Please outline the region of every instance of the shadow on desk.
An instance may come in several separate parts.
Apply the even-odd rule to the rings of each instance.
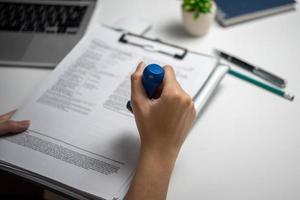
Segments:
[[[174,39],[175,40],[182,39],[186,40],[190,40],[194,41],[195,39],[199,40],[200,39],[201,41],[201,37],[193,36],[187,33],[184,29],[183,25],[181,21],[170,21],[169,23],[165,24],[160,31],[164,33],[169,37]]]

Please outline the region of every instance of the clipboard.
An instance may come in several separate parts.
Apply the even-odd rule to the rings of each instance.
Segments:
[[[160,39],[154,39],[140,35],[134,34],[135,33],[126,32],[121,35],[118,42],[138,47],[143,49],[146,51],[163,54],[175,58],[173,59],[184,60],[188,53],[195,54],[202,56],[210,57],[216,59],[217,59],[216,65],[209,76],[205,82],[199,89],[195,96],[193,98],[194,104],[196,109],[197,117],[204,108],[206,104],[221,81],[230,68],[230,67],[221,63],[220,62],[218,57],[216,57],[198,52],[188,50],[188,49],[183,47],[165,42]]]
[[[203,110],[209,99],[230,67],[221,64],[216,57],[190,51],[185,48],[167,43],[157,39],[153,39],[128,33],[121,33],[114,36],[110,42],[114,42],[114,45],[121,43],[127,45],[133,45],[146,51],[150,51],[154,53],[160,53],[170,57],[172,59],[190,61],[190,54],[196,54],[200,57],[203,56],[215,59],[213,63],[211,63],[209,70],[201,81],[201,86],[196,85],[198,82],[189,82],[194,84],[193,99],[196,110],[198,115]],[[32,162],[25,164],[20,164],[23,160],[17,159],[14,162],[10,161],[1,160],[0,164],[0,168],[40,184],[48,188],[76,199],[122,199],[128,187],[133,168],[126,172],[123,177],[120,176],[118,180],[123,182],[117,182],[121,185],[115,190],[112,190],[110,194],[105,194],[111,198],[109,198],[96,194],[94,190],[79,186],[69,180],[62,180],[61,177],[66,176],[73,171],[69,170],[80,167],[68,162],[68,169],[56,166],[51,169],[51,172],[46,172],[32,166]],[[59,77],[58,75],[62,74],[61,69],[69,69],[69,63],[77,61],[77,57],[82,58],[83,53],[77,54],[83,49],[90,45],[93,37],[93,35],[84,37],[77,45],[61,64],[62,68],[57,67],[53,73],[58,73],[53,77]],[[75,146],[73,145],[70,149],[67,143],[62,143],[65,141],[59,141],[55,147],[64,145],[68,156],[73,155],[69,151],[74,151]],[[85,158],[80,162],[88,161],[91,153],[95,154],[97,152],[89,152],[84,155],[82,147],[79,152],[80,154],[80,158]],[[34,106],[30,103],[26,103],[22,108],[29,106],[29,112],[40,113],[35,111],[39,110],[40,106]],[[86,170],[88,171],[80,171],[83,175],[83,173],[91,180],[90,178],[97,178],[95,171]],[[53,174],[51,173],[53,169],[59,170],[63,170],[64,174],[58,178]],[[57,161],[63,164],[62,160],[58,160],[57,158],[47,154],[46,160],[51,159],[54,165]],[[124,120],[124,116],[113,114],[114,117],[120,116],[116,120]],[[98,36],[103,30],[99,28],[99,32],[95,31],[93,34]],[[105,36],[111,36],[112,30],[104,33]],[[39,97],[46,92],[41,90],[37,93]],[[46,88],[53,84],[45,80]],[[131,130],[126,119],[126,129]],[[121,168],[123,164],[118,165],[119,161],[113,163]],[[36,104],[36,96],[30,100]],[[193,78],[199,77],[197,73],[193,73]],[[196,56],[192,56],[193,61],[197,61]],[[38,135],[31,131],[32,137]],[[51,142],[56,138],[52,137],[48,140]],[[114,127],[110,126],[114,129],[117,127],[114,120]],[[100,161],[105,161],[106,158],[102,159],[96,158]],[[42,138],[46,138],[46,133],[40,137]],[[96,123],[99,124],[104,124],[108,122],[106,120],[102,123]],[[74,54],[80,56],[76,56],[76,59],[73,59]],[[100,181],[95,183],[107,184]],[[47,151],[45,152],[61,152],[59,151]],[[107,110],[106,114],[111,112],[111,110]],[[122,105],[126,109],[124,101]],[[110,131],[107,127],[104,131]],[[113,135],[107,133],[107,137]],[[24,162],[28,160],[24,156]],[[97,163],[93,159],[91,163]],[[104,101],[100,103],[104,106]],[[48,116],[44,119],[49,120]],[[41,120],[40,116],[37,120]],[[41,141],[47,142],[45,139]],[[133,130],[136,130],[135,125]],[[123,84],[121,81],[119,85]],[[107,109],[101,107],[101,109]],[[25,148],[23,146],[19,148]],[[64,158],[67,156],[61,156]],[[11,149],[13,152],[14,148]],[[105,98],[106,100],[110,98]],[[51,112],[53,111],[51,107]],[[31,151],[31,149],[26,150]]]

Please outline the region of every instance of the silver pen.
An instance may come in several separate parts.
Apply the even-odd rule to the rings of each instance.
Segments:
[[[234,56],[228,54],[224,52],[219,50],[215,50],[218,55],[223,58],[229,61],[229,62],[233,63],[246,70],[251,72],[257,76],[267,81],[272,84],[281,88],[285,88],[287,84],[286,81],[278,76],[266,71],[266,70],[260,68],[246,62]]]

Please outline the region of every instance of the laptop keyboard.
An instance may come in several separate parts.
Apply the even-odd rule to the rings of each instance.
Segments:
[[[81,22],[87,9],[87,6],[58,5],[47,4],[40,4],[18,3],[6,3],[0,2],[0,31],[25,32],[51,33],[68,34],[73,34],[77,33]]]

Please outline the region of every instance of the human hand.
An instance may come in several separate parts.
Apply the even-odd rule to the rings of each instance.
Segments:
[[[136,123],[140,134],[141,142],[141,151],[154,151],[159,154],[165,154],[168,156],[172,156],[177,157],[177,154],[180,149],[195,118],[196,113],[192,99],[181,87],[177,81],[175,75],[174,70],[169,66],[164,66],[165,74],[161,88],[162,90],[159,98],[150,100],[147,96],[142,84],[142,75],[144,67],[144,63],[140,63],[131,77],[131,90],[132,94],[131,99],[133,112],[135,116]]]
[[[11,116],[17,111],[15,110],[10,112],[9,112],[0,116],[0,136],[5,135],[9,133],[17,133],[25,131],[29,126],[30,125],[30,121],[29,120],[19,121],[14,121],[10,120]]]
[[[125,198],[127,200],[137,200],[141,199],[146,200],[161,200],[166,199],[167,190],[172,170],[179,151],[195,118],[196,113],[192,99],[180,86],[175,77],[176,76],[171,66],[164,66],[165,73],[163,82],[161,86],[161,95],[156,99],[149,100],[143,87],[142,80],[142,76],[144,64],[140,63],[131,77],[131,103],[137,126],[141,140],[141,146],[139,160],[135,174]]]

